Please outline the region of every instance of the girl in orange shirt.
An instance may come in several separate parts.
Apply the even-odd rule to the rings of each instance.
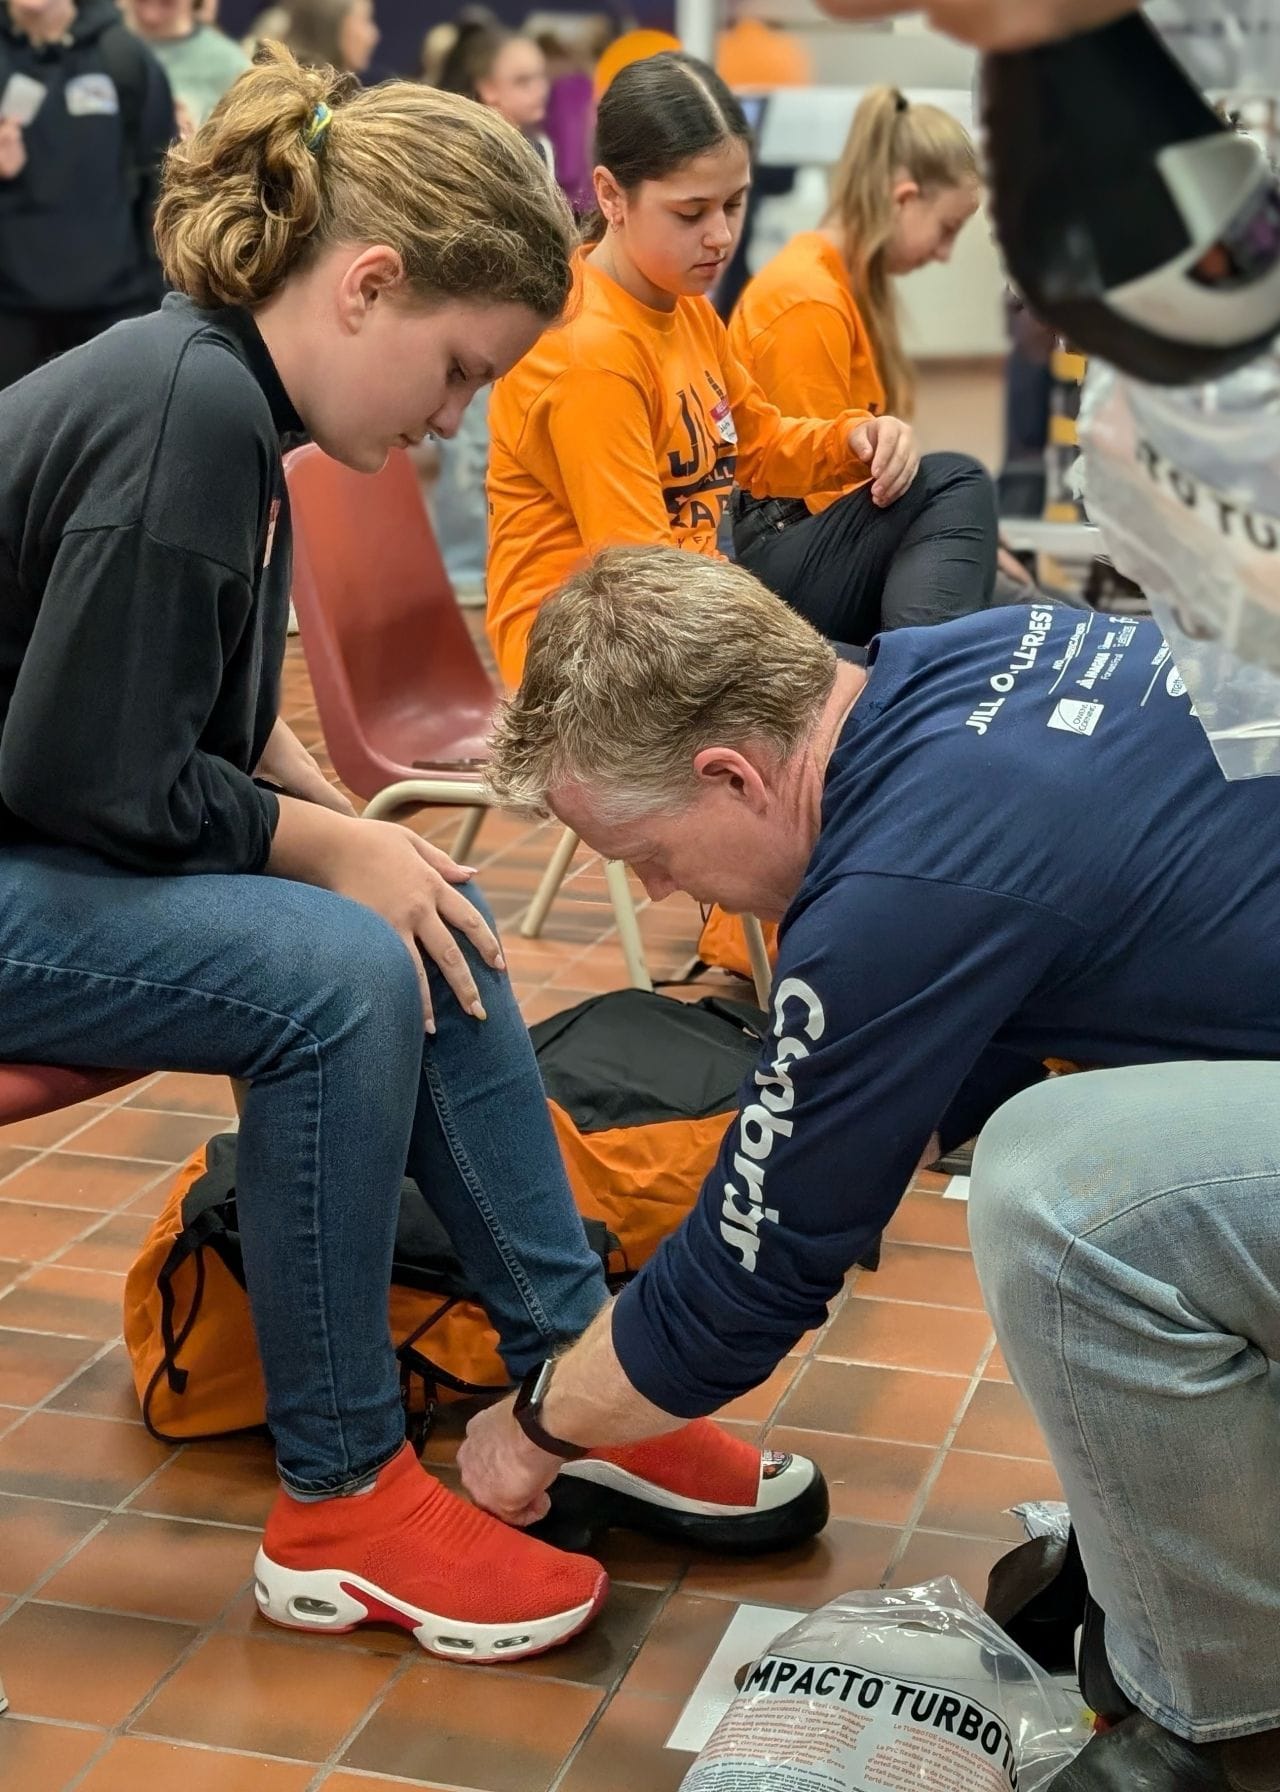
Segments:
[[[602,218],[577,259],[569,324],[547,334],[494,390],[490,410],[488,628],[503,676],[518,684],[529,631],[542,601],[589,555],[607,544],[666,542],[714,555],[718,530],[735,480],[754,492],[803,499],[813,492],[839,492],[861,478],[885,537],[900,543],[933,500],[922,505],[913,490],[919,463],[910,426],[857,404],[807,416],[783,416],[738,361],[707,295],[737,241],[750,174],[749,129],[737,100],[709,67],[681,53],[665,53],[624,68],[608,89],[599,108],[595,184]],[[994,505],[981,488],[951,525],[965,531],[971,590],[959,609],[981,608],[989,595],[994,546]],[[867,637],[879,624],[879,589],[869,597]],[[780,593],[804,610],[804,592],[789,588]]]
[[[910,417],[914,402],[914,371],[901,343],[895,280],[932,262],[948,262],[958,235],[980,204],[980,176],[972,140],[958,121],[938,106],[912,104],[895,88],[871,88],[859,105],[832,180],[830,209],[820,229],[799,234],[747,283],[730,322],[730,346],[772,401],[783,409],[825,414],[849,405]],[[835,639],[864,639],[867,584],[882,566],[881,627],[936,620],[935,606],[950,614],[976,607],[957,541],[942,558],[930,538],[938,511],[896,545],[888,540],[867,493],[843,503],[824,493],[801,504],[756,499],[740,491],[731,512],[737,558],[774,590],[803,589],[806,615]],[[927,455],[912,495],[916,504],[956,488],[992,490],[988,476],[972,458],[957,454]],[[1022,568],[1011,561],[996,581],[997,601],[1026,601],[1029,591]],[[940,579],[961,602],[941,603]]]

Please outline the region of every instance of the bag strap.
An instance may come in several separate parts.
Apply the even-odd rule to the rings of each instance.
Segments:
[[[165,1261],[157,1275],[157,1285],[161,1302],[160,1328],[163,1357],[152,1376],[141,1401],[142,1418],[148,1432],[160,1442],[175,1444],[190,1440],[167,1435],[157,1428],[150,1416],[153,1400],[162,1378],[176,1397],[185,1393],[189,1378],[188,1371],[179,1366],[178,1358],[198,1319],[205,1287],[204,1247],[221,1228],[221,1221],[214,1210],[208,1210],[196,1217],[176,1238]],[[182,1265],[194,1257],[195,1284],[190,1305],[180,1328],[176,1332],[174,1322],[176,1305],[175,1278]]]
[[[419,1456],[433,1430],[441,1388],[469,1398],[496,1398],[512,1392],[511,1385],[496,1388],[491,1385],[473,1384],[447,1371],[416,1347],[418,1341],[438,1323],[458,1302],[458,1296],[446,1301],[401,1343],[396,1352],[400,1365],[401,1400],[404,1408],[406,1436]],[[421,1413],[414,1410],[412,1399],[413,1385],[416,1380],[421,1386],[423,1404]]]

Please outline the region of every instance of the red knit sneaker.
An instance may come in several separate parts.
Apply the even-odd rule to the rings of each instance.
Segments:
[[[551,1487],[552,1515],[537,1528],[537,1534],[566,1548],[585,1549],[597,1533],[619,1525],[697,1549],[733,1553],[753,1553],[786,1548],[807,1540],[823,1529],[829,1516],[828,1489],[819,1468],[808,1458],[763,1451],[703,1419],[667,1436],[616,1449],[601,1450],[564,1467]]]
[[[608,1577],[598,1563],[552,1549],[469,1505],[425,1472],[408,1444],[379,1474],[371,1492],[305,1504],[281,1492],[270,1515],[256,1562],[256,1598],[264,1617],[287,1628],[344,1633],[367,1621],[387,1621],[412,1632],[425,1650],[449,1658],[472,1661],[508,1660],[541,1653],[575,1636],[597,1614],[608,1592]]]

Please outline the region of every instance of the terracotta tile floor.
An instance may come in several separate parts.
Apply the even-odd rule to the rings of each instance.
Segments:
[[[729,1416],[742,1434],[815,1455],[831,1480],[834,1516],[825,1536],[803,1551],[761,1562],[701,1560],[618,1533],[605,1552],[616,1590],[600,1623],[564,1650],[516,1668],[478,1669],[431,1661],[390,1630],[337,1639],[292,1638],[261,1623],[249,1589],[257,1530],[273,1492],[270,1451],[257,1440],[164,1448],[142,1429],[118,1335],[123,1275],[179,1161],[233,1114],[225,1082],[162,1074],[97,1103],[7,1129],[0,1139],[0,1668],[13,1708],[0,1722],[0,1787],[17,1792],[369,1792],[380,1785],[509,1792],[664,1792],[677,1787],[690,1759],[663,1746],[738,1600],[807,1607],[852,1587],[906,1583],[948,1571],[980,1597],[989,1565],[1018,1533],[1007,1506],[1058,1491],[1035,1425],[1003,1371],[968,1256],[964,1205],[941,1199],[942,1177],[924,1177],[898,1210],[879,1274],[858,1273],[825,1327]],[[497,815],[487,820],[474,856],[502,924],[517,993],[531,1021],[624,980],[600,863],[582,853],[541,942],[521,942],[512,928],[549,853],[553,835]],[[642,907],[640,923],[655,976],[679,975],[691,957],[699,920],[689,901]],[[311,745],[319,735],[297,642],[290,644],[287,713]],[[448,1410],[428,1453],[448,1479],[464,1415]],[[447,843],[456,817],[435,815],[429,831]]]

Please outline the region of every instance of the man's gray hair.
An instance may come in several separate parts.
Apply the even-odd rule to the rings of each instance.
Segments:
[[[615,821],[684,808],[695,792],[694,756],[704,747],[762,745],[786,761],[813,731],[833,686],[837,661],[831,645],[741,566],[665,546],[605,549],[543,605],[531,633],[523,681],[500,714],[486,781],[501,805],[539,816],[548,813],[548,793],[567,786],[586,787],[603,814]]]

